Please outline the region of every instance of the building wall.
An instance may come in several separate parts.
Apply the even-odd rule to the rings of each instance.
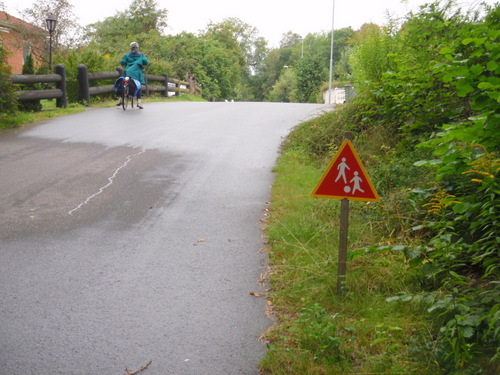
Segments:
[[[329,91],[330,90],[326,90],[323,94],[324,103],[329,104],[338,104],[345,103],[346,99],[346,93],[345,89],[336,87],[332,89],[332,92],[330,96]],[[330,98],[330,103],[328,103],[328,102]]]
[[[42,60],[42,52],[43,54],[44,40],[48,32],[12,16],[4,12],[0,11],[0,44],[8,51],[7,64],[12,67],[11,74],[21,74],[25,59],[31,51],[36,68],[40,67]]]

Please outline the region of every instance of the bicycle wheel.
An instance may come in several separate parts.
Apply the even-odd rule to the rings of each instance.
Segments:
[[[129,85],[128,78],[125,78],[123,83],[122,98],[122,104],[123,110],[126,110],[128,106],[129,89]]]
[[[131,94],[130,98],[131,108],[135,107],[134,106],[134,98]]]
[[[122,101],[123,109],[124,110],[126,110],[128,106],[128,103],[129,99],[128,95],[125,94]]]

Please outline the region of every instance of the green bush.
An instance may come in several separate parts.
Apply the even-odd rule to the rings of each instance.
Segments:
[[[358,96],[354,102],[322,118],[302,124],[289,138],[284,150],[308,155],[318,165],[332,157],[344,134],[338,130],[351,130],[358,134],[355,145],[363,156],[383,202],[376,207],[367,205],[364,211],[368,220],[378,222],[372,228],[385,230],[378,232],[394,245],[376,249],[404,251],[409,264],[421,272],[416,282],[422,289],[397,296],[389,301],[398,301],[402,304],[415,301],[417,310],[425,305],[431,320],[432,344],[422,342],[420,347],[433,351],[434,359],[446,373],[465,374],[498,372],[500,339],[500,252],[500,130],[500,43],[500,6],[486,7],[486,18],[480,19],[476,14],[462,15],[450,1],[437,1],[421,8],[420,12],[410,16],[397,34],[377,28],[363,41],[355,43],[352,58]]]
[[[79,100],[79,88],[77,79],[78,73],[78,66],[81,64],[87,65],[88,72],[93,72],[114,71],[119,64],[119,59],[112,59],[110,56],[101,54],[99,50],[94,46],[90,46],[66,51],[56,56],[55,60],[59,63],[65,66],[66,71],[67,87],[66,85],[68,103],[77,103]],[[112,84],[111,80],[107,82],[99,81],[91,81],[91,86],[107,85]]]
[[[42,106],[39,99],[35,99],[33,100],[29,100],[21,101],[19,107],[21,110],[29,112],[38,112],[42,110]],[[26,58],[25,62],[22,69],[22,74],[29,75],[35,75],[34,61],[32,56],[30,52]],[[26,90],[31,90],[38,89],[37,85],[32,84],[21,85],[21,89]]]
[[[15,91],[14,87],[7,78],[11,75],[11,68],[7,64],[6,57],[7,59],[7,51],[0,44],[0,113],[11,113],[15,112],[17,108],[17,104],[15,96]]]
[[[392,123],[397,124],[396,119],[406,119],[404,125],[399,121],[400,129],[407,133],[409,139],[430,138],[417,146],[432,152],[432,157],[414,163],[419,167],[427,167],[426,171],[435,182],[427,188],[416,191],[427,201],[419,211],[425,214],[420,224],[413,227],[415,231],[425,231],[429,239],[426,245],[406,252],[409,260],[422,269],[424,291],[411,296],[400,297],[399,301],[412,299],[426,304],[429,312],[435,319],[436,359],[445,370],[454,373],[476,373],[480,367],[485,371],[498,371],[498,349],[500,342],[500,289],[497,281],[500,277],[500,184],[497,177],[500,167],[500,109],[500,63],[499,26],[500,6],[489,8],[487,17],[481,22],[445,12],[434,4],[425,9],[423,15],[407,24],[407,33],[416,25],[421,25],[417,32],[425,34],[425,30],[438,30],[447,37],[434,44],[427,42],[424,48],[432,51],[424,71],[418,63],[402,65],[412,67],[384,73],[375,93],[380,113]],[[424,49],[419,49],[412,54],[418,62],[425,56]],[[420,75],[415,74],[415,68],[419,68]]]

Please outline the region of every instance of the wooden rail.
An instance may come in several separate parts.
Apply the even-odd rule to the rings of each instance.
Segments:
[[[143,91],[146,96],[149,96],[151,92],[160,92],[164,97],[168,97],[170,92],[176,95],[183,93],[201,94],[201,89],[192,75],[187,75],[187,81],[183,81],[176,79],[169,78],[166,73],[160,76],[145,74],[146,83],[143,87]],[[90,81],[97,80],[116,79],[124,75],[124,69],[117,66],[116,71],[108,72],[100,72],[88,73],[86,65],[82,64],[78,68],[79,99],[83,102],[90,103],[90,96],[114,92],[114,83],[106,86],[100,86],[90,87]],[[152,81],[161,83],[161,85],[154,85],[149,83]]]
[[[55,68],[55,74],[35,75],[12,75],[8,78],[12,83],[30,85],[42,83],[55,83],[55,89],[52,88],[43,90],[19,90],[15,92],[16,96],[19,101],[24,101],[46,99],[56,99],[56,106],[65,108],[67,107],[66,84],[66,77],[65,68],[62,64],[58,64]]]
[[[49,88],[42,90],[19,90],[15,92],[16,96],[19,101],[24,101],[46,99],[57,99],[56,106],[67,108],[66,81],[66,73],[65,68],[62,64],[58,64],[55,68],[55,74],[35,75],[12,75],[8,78],[13,84],[30,85],[43,83],[50,84],[55,83],[55,88]],[[201,95],[201,88],[196,82],[193,75],[186,74],[186,81],[168,77],[166,73],[160,76],[145,74],[146,83],[143,87],[143,91],[148,97],[151,92],[160,92],[167,98],[170,92],[177,96],[183,93],[188,93]],[[115,80],[123,75],[124,71],[123,67],[117,67],[115,71],[107,72],[88,72],[87,67],[81,64],[78,68],[79,101],[89,105],[91,96],[114,92],[114,83],[109,85],[101,86],[91,86],[89,82],[97,80]],[[159,84],[150,84],[149,82],[161,83]]]

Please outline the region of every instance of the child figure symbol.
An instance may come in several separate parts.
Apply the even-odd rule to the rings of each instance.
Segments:
[[[360,184],[363,180],[359,176],[359,172],[357,171],[354,172],[354,176],[350,181],[350,183],[354,183],[353,185],[352,194],[354,194],[356,190],[358,190],[363,193],[365,192],[363,191],[365,190],[361,189]]]

